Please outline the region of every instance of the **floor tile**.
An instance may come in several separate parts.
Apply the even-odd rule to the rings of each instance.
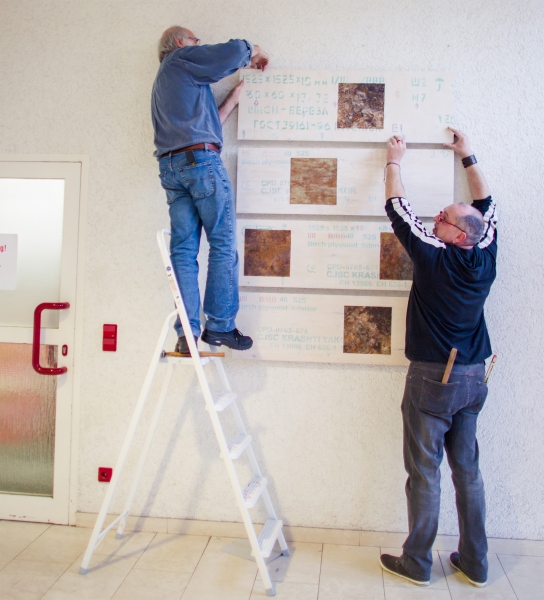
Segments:
[[[25,549],[18,557],[20,560],[29,560],[49,562],[72,563],[86,548],[90,535],[89,530],[73,527],[52,525],[45,532]]]
[[[334,545],[324,544],[319,591],[319,600],[376,600],[384,598],[384,591],[382,571],[379,565],[379,548],[370,547]]]
[[[205,536],[197,536],[166,534],[156,534],[155,536],[136,564],[135,569],[192,573],[199,561],[208,543],[209,538]]]
[[[439,554],[446,576],[452,600],[516,600],[516,596],[501,565],[497,556],[493,554],[488,555],[489,568],[488,575],[488,584],[483,588],[477,588],[473,586],[467,581],[466,577],[452,567],[449,562],[449,552],[441,552]]]
[[[32,523],[13,521],[0,521],[0,570],[18,555],[41,535],[51,526],[50,524]]]
[[[430,585],[425,588],[426,589],[448,590],[448,587],[446,579],[439,555],[437,551],[433,551],[433,563],[431,571]],[[384,584],[386,587],[398,587],[413,588],[415,584],[385,571],[383,572],[384,580]],[[402,553],[402,549],[398,548],[381,548],[381,553],[390,554],[394,556],[400,556]]]
[[[38,561],[16,560],[10,562],[0,573],[0,600],[39,600],[51,587],[57,580],[69,567],[70,563],[49,563]]]
[[[246,531],[243,523],[203,521],[197,521],[178,519],[168,519],[168,533],[191,535],[198,535],[222,537],[228,537],[241,538],[246,537]]]
[[[247,600],[250,596],[254,585],[257,572],[256,563],[222,551],[223,547],[233,541],[229,538],[220,538],[212,537],[182,596],[182,600]]]
[[[313,584],[317,585],[319,581],[321,565],[322,551],[322,544],[295,542],[289,543],[290,556],[280,556],[267,565],[272,581],[298,583]],[[260,581],[260,574],[257,574],[257,580]]]
[[[113,557],[95,554],[92,559],[88,573],[84,575],[79,575],[79,569],[83,555],[82,553],[70,566],[68,570],[64,573],[43,597],[43,600],[109,600],[120,586],[136,562],[137,557]]]
[[[318,596],[318,584],[308,584],[288,582],[277,582],[275,585],[276,594],[274,599],[281,600],[317,600]],[[256,581],[249,600],[254,600],[268,598],[261,581]]]
[[[544,596],[544,557],[521,556],[505,555],[499,555],[498,558],[518,599],[519,600],[541,600]]]
[[[416,587],[416,586],[412,584],[412,588],[390,587],[385,587],[385,596],[386,600],[451,600],[450,593],[446,590],[441,590]]]
[[[255,562],[250,543],[248,539],[235,538],[231,538],[227,544],[223,546],[222,551]],[[280,556],[281,552],[279,545],[276,544],[272,551],[270,556],[265,559],[266,564],[270,563]]]
[[[115,537],[115,531],[110,531],[95,550],[95,554],[117,556],[140,556],[147,548],[157,534],[146,532],[135,532],[131,531],[125,532],[122,539],[118,540]]]
[[[191,573],[186,573],[167,571],[151,571],[140,569],[132,569],[112,598],[112,600],[147,600],[151,599],[170,600],[179,600],[191,577]]]

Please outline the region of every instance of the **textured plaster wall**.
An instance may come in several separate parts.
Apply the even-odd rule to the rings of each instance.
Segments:
[[[488,534],[496,536],[544,539],[544,459],[543,455],[544,405],[540,377],[543,358],[542,150],[544,58],[542,54],[543,8],[542,1],[485,1],[470,4],[439,0],[306,0],[177,2],[170,0],[62,1],[3,0],[0,4],[0,153],[86,154],[90,155],[85,273],[80,275],[85,287],[83,354],[76,358],[85,365],[82,380],[78,511],[97,512],[106,488],[96,482],[97,466],[114,464],[163,319],[173,305],[153,236],[169,220],[154,158],[149,110],[150,89],[157,67],[156,42],[163,29],[175,22],[189,27],[208,44],[243,36],[271,51],[273,68],[452,70],[456,76],[456,112],[459,125],[472,136],[475,151],[501,207],[499,275],[486,307],[493,345],[500,358],[491,382],[489,399],[480,420],[479,438],[488,502]],[[292,525],[377,530],[406,531],[400,407],[405,370],[401,368],[225,361],[264,471],[269,475],[271,492],[281,516]],[[240,521],[212,430],[190,368],[178,370],[134,510],[152,516]],[[444,466],[441,532],[453,534],[457,529],[454,500],[448,469]],[[225,127],[225,161],[234,179],[237,147],[234,113]],[[119,323],[119,351],[115,354],[101,352],[101,325],[107,322]],[[456,165],[456,198],[469,199],[462,171]],[[215,88],[220,100],[234,83],[234,77]]]

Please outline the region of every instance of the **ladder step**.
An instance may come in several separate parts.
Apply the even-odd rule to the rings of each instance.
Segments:
[[[248,483],[243,491],[244,502],[247,508],[252,508],[265,488],[267,483],[267,479],[256,475]]]
[[[230,441],[228,445],[229,455],[232,460],[237,459],[242,453],[245,449],[250,443],[252,439],[249,435],[243,433],[239,433]]]
[[[267,558],[272,554],[272,550],[282,528],[283,522],[277,519],[268,519],[266,522],[258,538],[259,547],[263,558]]]
[[[219,412],[223,411],[230,403],[236,399],[237,395],[233,392],[226,392],[214,399],[214,406],[216,411]]]

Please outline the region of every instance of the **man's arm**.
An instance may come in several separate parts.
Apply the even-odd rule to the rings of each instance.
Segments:
[[[469,185],[471,195],[473,199],[472,206],[481,212],[483,216],[485,226],[483,235],[478,245],[481,248],[488,248],[493,251],[496,251],[497,232],[497,224],[496,205],[490,194],[490,189],[478,164],[476,163],[465,168]],[[454,150],[461,158],[473,155],[467,135],[457,129],[449,128],[454,134],[454,144],[444,144],[444,147]]]
[[[487,199],[490,195],[490,189],[478,164],[477,163],[470,166],[465,169],[469,185],[470,190],[473,200]],[[452,150],[462,158],[462,159],[472,155],[469,141],[467,136],[462,132],[456,129],[450,128],[454,135],[454,144],[444,144],[444,147]]]
[[[218,109],[220,118],[221,125],[223,125],[226,120],[231,113],[238,104],[242,88],[245,82],[242,80],[233,88],[227,97],[219,107]]]
[[[406,144],[404,140],[398,136],[394,136],[388,143],[387,156],[387,164],[385,168],[385,185],[386,200],[393,197],[405,197],[405,191],[402,182],[400,172],[401,168],[400,165],[406,149]]]
[[[385,171],[386,204],[385,208],[395,234],[412,260],[425,260],[434,254],[437,250],[445,248],[445,244],[433,235],[428,233],[425,227],[413,212],[408,202],[405,198],[405,193],[400,174],[400,165],[406,149],[405,140],[395,135],[388,143],[387,156],[387,162],[396,164],[386,164]]]
[[[237,71],[250,65],[254,51],[254,46],[246,40],[230,40],[229,42],[211,45],[193,46],[184,46],[177,57],[182,63],[182,67],[190,73],[197,85],[207,85],[215,83]]]

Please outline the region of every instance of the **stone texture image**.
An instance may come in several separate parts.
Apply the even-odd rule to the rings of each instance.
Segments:
[[[290,190],[290,204],[302,204],[337,205],[337,158],[291,158],[291,165]]]
[[[391,354],[392,307],[376,307],[344,306],[344,336],[343,353],[371,354]]]
[[[376,129],[383,129],[384,125],[384,106],[385,84],[358,84],[340,83],[338,89],[338,112],[337,125],[338,129],[347,128]]]
[[[245,229],[244,252],[244,276],[251,276],[290,277],[291,242],[291,230],[286,230]]]
[[[380,232],[380,279],[385,280],[413,280],[413,269],[411,260],[394,233],[386,232]]]

